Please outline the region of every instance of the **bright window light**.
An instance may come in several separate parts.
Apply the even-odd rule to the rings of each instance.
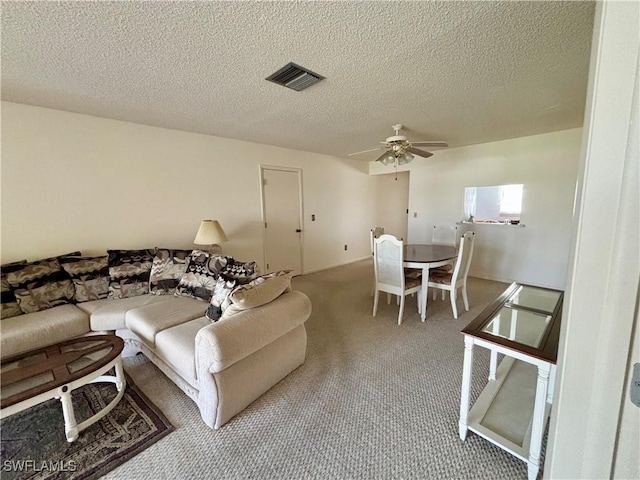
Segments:
[[[500,186],[500,216],[520,216],[522,208],[523,186],[522,184],[515,184],[513,185],[504,185]]]

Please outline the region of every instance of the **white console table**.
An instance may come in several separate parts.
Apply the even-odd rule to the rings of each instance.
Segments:
[[[469,430],[479,435],[527,463],[529,480],[536,480],[540,467],[540,454],[543,434],[551,407],[563,297],[564,292],[514,283],[462,331],[465,345],[460,409],[459,432],[461,440],[465,440]],[[490,349],[490,364],[487,384],[470,410],[470,392],[473,362],[473,350],[475,345]],[[499,365],[497,361],[499,354],[505,355]]]

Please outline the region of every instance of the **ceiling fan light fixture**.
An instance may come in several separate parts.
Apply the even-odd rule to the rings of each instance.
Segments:
[[[387,138],[385,142],[380,142],[382,146],[377,148],[351,153],[347,156],[353,156],[380,150],[384,149],[387,151],[378,158],[374,160],[385,165],[403,165],[411,162],[416,155],[426,158],[433,156],[433,153],[415,147],[428,147],[445,148],[449,145],[443,141],[426,141],[412,142],[408,140],[406,136],[400,135],[400,131],[404,126],[401,124],[396,124],[391,127],[395,130],[395,135]]]
[[[389,153],[389,154],[382,158],[381,161],[384,165],[391,165],[395,163],[396,159],[393,153]]]
[[[410,154],[412,153],[405,152],[404,154],[398,157],[398,165],[403,165],[409,163],[414,159],[414,155]]]

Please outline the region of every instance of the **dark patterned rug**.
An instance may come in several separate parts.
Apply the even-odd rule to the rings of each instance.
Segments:
[[[1,452],[0,476],[4,480],[38,479],[42,480],[63,479],[85,480],[98,478],[139,453],[171,432],[174,428],[163,415],[137,388],[127,376],[127,385],[124,396],[110,413],[82,432],[74,443],[67,443],[64,431],[64,423],[60,401],[54,399],[13,415],[0,422]],[[114,385],[110,383],[89,384],[74,391],[72,395],[76,419],[79,424],[109,403],[116,393]]]

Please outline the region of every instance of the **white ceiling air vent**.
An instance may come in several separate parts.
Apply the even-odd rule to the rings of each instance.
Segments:
[[[305,89],[324,79],[324,77],[293,63],[290,63],[265,79],[267,80],[294,90],[296,91],[300,91]]]

